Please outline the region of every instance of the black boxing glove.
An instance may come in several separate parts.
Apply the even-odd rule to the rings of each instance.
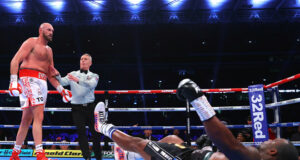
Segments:
[[[189,79],[184,79],[179,83],[178,88],[176,94],[178,98],[178,99],[183,100],[187,99],[192,105],[195,109],[201,121],[205,121],[211,118],[215,115],[215,112],[213,108],[210,104],[207,99],[202,92],[199,87],[196,83]]]
[[[179,83],[178,88],[176,94],[178,99],[184,101],[185,101],[187,98],[189,102],[191,102],[197,98],[203,96],[203,92],[201,91],[199,86],[196,83],[189,79],[184,79]]]
[[[209,137],[205,134],[201,135],[196,141],[196,143],[199,149],[201,149],[208,146],[212,147],[212,145],[213,147],[212,142]]]

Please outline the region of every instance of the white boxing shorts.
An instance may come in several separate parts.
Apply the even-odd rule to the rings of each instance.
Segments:
[[[41,105],[45,105],[47,98],[48,89],[47,86],[47,78],[46,74],[40,71],[35,70],[31,69],[20,69],[19,72],[19,78],[20,76],[19,82],[22,88],[22,93],[19,97],[20,101],[21,109],[23,109],[34,106]]]

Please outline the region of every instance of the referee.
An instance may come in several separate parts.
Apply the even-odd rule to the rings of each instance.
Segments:
[[[92,72],[88,70],[92,64],[92,58],[90,54],[86,53],[81,56],[80,63],[80,70],[70,72],[68,75],[62,78],[57,70],[54,68],[51,69],[53,73],[55,73],[57,79],[63,87],[69,85],[72,93],[71,105],[72,103],[72,115],[74,124],[77,128],[77,132],[79,139],[79,143],[83,156],[87,160],[91,160],[91,154],[89,150],[88,138],[86,134],[86,130],[85,126],[88,125],[93,137],[93,148],[95,155],[96,160],[101,160],[102,154],[101,156],[100,139],[101,135],[94,130],[94,114],[95,102],[94,104],[95,98],[94,91],[98,83],[99,76]]]

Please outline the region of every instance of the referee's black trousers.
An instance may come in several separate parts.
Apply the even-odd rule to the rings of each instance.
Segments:
[[[78,105],[72,104],[72,112],[73,122],[77,129],[77,133],[78,135],[80,148],[85,159],[90,158],[91,158],[91,154],[89,150],[88,138],[86,130],[86,124],[89,128],[89,132],[90,131],[92,135],[93,149],[95,154],[95,158],[98,160],[102,159],[100,143],[101,139],[101,134],[95,131],[94,126],[94,113],[95,103],[90,103],[86,105]]]

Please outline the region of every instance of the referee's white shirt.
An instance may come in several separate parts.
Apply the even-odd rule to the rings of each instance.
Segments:
[[[57,80],[59,81],[62,86],[66,86],[70,85],[70,89],[72,93],[71,105],[72,104],[83,104],[90,103],[94,102],[95,98],[94,92],[96,87],[98,83],[99,78],[98,74],[93,73],[88,70],[87,73],[87,74],[82,72],[81,74],[80,70],[77,71],[73,71],[69,73],[79,79],[79,82],[77,83],[68,79],[68,76],[66,76],[62,78],[60,75],[56,76]]]

